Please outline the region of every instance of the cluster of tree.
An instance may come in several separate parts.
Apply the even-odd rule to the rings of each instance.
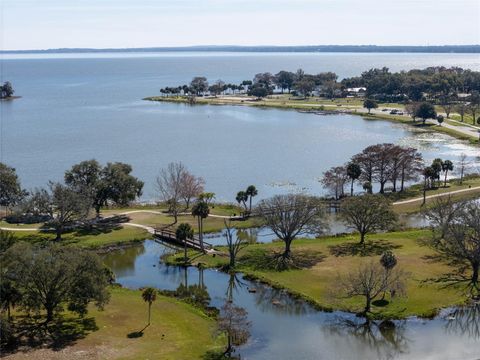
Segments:
[[[168,210],[174,218],[175,223],[177,222],[179,213],[187,210],[194,199],[201,200],[200,202],[206,204],[208,209],[208,204],[215,197],[215,193],[204,193],[205,180],[190,173],[183,163],[179,162],[177,163],[169,163],[167,167],[160,170],[160,174],[156,177],[156,185],[161,201],[168,205]]]
[[[5,99],[10,97],[13,96],[14,92],[14,90],[12,85],[9,81],[5,81],[3,85],[0,85],[0,99]]]
[[[237,85],[237,84],[228,83],[228,84],[221,80],[217,80],[214,84],[210,85],[205,77],[194,77],[189,85],[185,84],[180,86],[172,87],[165,87],[160,89],[160,93],[167,96],[172,95],[190,95],[201,96],[207,93],[216,96],[225,92],[230,91],[234,94],[238,91],[244,91],[248,85],[242,83]]]
[[[244,80],[238,84],[226,83],[221,80],[217,80],[214,84],[210,85],[205,77],[194,77],[189,85],[185,85],[173,87],[167,87],[160,89],[160,93],[168,95],[170,94],[175,95],[179,94],[201,96],[208,94],[215,96],[228,91],[234,94],[236,91],[249,93],[248,95],[259,97],[264,97],[272,93],[277,89],[283,93],[286,89],[289,93],[293,90],[297,93],[304,96],[309,96],[313,91],[318,90],[327,97],[332,97],[341,95],[341,86],[337,81],[338,76],[332,72],[327,72],[316,74],[306,74],[302,69],[298,69],[296,72],[292,72],[283,70],[274,75],[268,72],[256,74],[252,80]]]
[[[429,209],[425,210],[426,215],[432,225],[433,235],[430,245],[436,250],[456,268],[456,273],[448,274],[441,279],[447,283],[465,283],[472,294],[478,296],[480,293],[480,285],[479,281],[480,267],[480,203],[476,200],[456,203],[449,197],[441,198],[436,199],[434,205]]]
[[[379,193],[384,193],[387,182],[391,182],[392,186],[392,191],[396,192],[399,185],[399,191],[404,191],[406,182],[417,179],[421,173],[423,168],[423,160],[421,155],[415,148],[405,147],[389,143],[368,146],[360,153],[353,156],[348,164],[341,166],[333,167],[324,173],[321,182],[326,189],[330,190],[336,199],[344,197],[346,184],[350,181],[350,192],[353,196],[354,184],[356,181],[360,181],[364,190],[368,193],[372,193],[374,183],[379,183]]]
[[[61,246],[57,244],[49,244],[42,247],[23,242],[17,242],[0,255],[1,268],[0,284],[2,309],[6,310],[10,319],[10,309],[15,307],[30,313],[46,313],[46,324],[53,320],[55,315],[65,308],[82,316],[87,313],[89,303],[93,302],[100,308],[109,301],[107,287],[113,280],[110,269],[105,268],[100,258],[95,254],[77,247]]]
[[[385,67],[381,68],[374,68],[364,72],[360,76],[356,77],[346,78],[341,81],[342,85],[348,87],[366,87],[366,96],[384,101],[420,101],[426,99],[431,99],[439,102],[443,101],[445,97],[451,97],[455,98],[459,93],[471,93],[480,91],[480,72],[454,67],[450,68],[440,67],[429,67],[425,69],[416,69],[394,73],[390,72],[388,68]]]
[[[238,84],[225,84],[221,79],[209,87],[206,77],[195,77],[189,85],[161,89],[162,94],[203,95],[209,93],[213,95],[217,95],[228,90],[246,92],[251,96],[264,97],[278,91],[283,93],[286,89],[289,93],[293,90],[303,96],[308,96],[315,91],[318,95],[330,98],[348,96],[348,87],[366,88],[365,95],[370,101],[364,105],[367,109],[375,108],[376,101],[403,102],[409,105],[410,113],[414,119],[418,117],[423,119],[435,118],[431,107],[426,107],[425,103],[440,105],[449,118],[451,111],[457,111],[463,120],[465,113],[470,112],[475,123],[480,109],[480,72],[460,68],[430,67],[422,70],[418,69],[393,73],[386,67],[371,69],[356,77],[346,78],[338,82],[338,76],[332,72],[324,72],[317,74],[307,74],[302,69],[292,72],[283,70],[274,75],[268,72],[255,74],[253,81],[245,80]]]
[[[247,212],[247,208],[249,212],[251,212],[252,208],[252,200],[257,194],[258,196],[258,191],[254,185],[249,185],[245,191],[239,191],[236,196],[236,200],[240,206],[241,203]],[[247,202],[249,202],[249,206],[247,207]]]
[[[453,171],[454,167],[453,162],[449,160],[444,160],[437,158],[433,160],[431,165],[426,167],[423,169],[424,183],[424,189],[431,189],[435,187],[436,180],[439,187],[441,183],[441,174],[443,173],[444,177],[443,179],[444,187],[448,186],[447,185],[447,177],[449,172]]]
[[[62,235],[66,229],[88,219],[90,210],[94,209],[98,218],[101,207],[111,204],[126,206],[142,194],[143,183],[132,175],[132,167],[127,164],[118,162],[110,163],[103,167],[95,160],[88,160],[75,165],[65,173],[64,182],[50,182],[47,188],[37,188],[29,192],[22,190],[14,169],[0,163],[0,170],[7,176],[0,181],[2,193],[1,197],[2,205],[14,208],[13,218],[20,219],[32,217],[36,219],[47,217],[47,225],[54,228],[57,236],[57,240],[61,240]]]

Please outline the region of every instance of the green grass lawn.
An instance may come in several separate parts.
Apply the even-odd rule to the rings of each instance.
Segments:
[[[140,228],[130,227],[124,226],[107,231],[97,232],[86,232],[76,231],[65,233],[62,237],[62,244],[73,244],[82,247],[95,249],[112,245],[140,241],[144,240],[150,237],[150,235],[147,231]],[[16,237],[20,240],[31,242],[53,241],[56,235],[52,232],[23,232],[19,231],[14,233]]]
[[[173,216],[164,212],[165,208],[160,207],[144,209],[145,210],[152,210],[158,212],[163,212],[160,214],[156,213],[142,212],[128,214],[130,222],[155,227],[163,227],[171,225],[173,229],[181,223],[189,223],[193,228],[196,233],[198,230],[198,223],[197,218],[189,214],[183,215],[179,215],[177,224],[173,224],[174,220]],[[232,205],[223,205],[215,204],[210,210],[211,214],[224,216],[239,215],[243,210],[236,206]],[[224,218],[208,217],[204,221],[203,226],[204,232],[207,233],[217,232],[224,229]],[[232,221],[232,226],[239,228],[249,228],[259,226],[258,219],[253,219],[243,220],[245,221]],[[124,208],[120,209],[114,209],[102,210],[102,216],[119,214],[133,210],[141,210],[143,209],[131,208]]]
[[[336,309],[354,312],[362,311],[363,299],[359,297],[344,298],[339,287],[338,276],[345,276],[362,263],[370,260],[379,261],[380,253],[386,249],[391,249],[398,258],[398,267],[409,273],[407,281],[407,296],[403,298],[394,298],[386,307],[373,307],[373,312],[377,317],[396,318],[403,318],[413,315],[428,317],[432,316],[441,308],[461,304],[466,301],[466,296],[462,289],[456,287],[445,289],[440,285],[425,280],[438,277],[452,270],[449,266],[441,262],[428,259],[436,253],[428,247],[421,245],[420,241],[430,236],[429,230],[415,230],[411,231],[370,235],[367,240],[372,242],[366,247],[374,250],[367,255],[352,254],[348,252],[360,250],[356,245],[359,237],[352,235],[340,238],[330,237],[312,240],[308,239],[294,240],[293,245],[293,253],[300,257],[314,254],[320,261],[309,268],[298,270],[279,271],[264,269],[265,259],[264,253],[283,251],[283,243],[260,244],[247,247],[239,256],[238,270],[275,286],[287,289],[291,292],[309,300],[324,309]],[[204,255],[196,258],[195,263],[203,263],[209,266],[218,267],[227,263],[228,257]],[[180,261],[181,253],[166,259],[170,262]],[[346,252],[345,256],[334,256],[334,248],[336,254],[341,250]]]
[[[104,310],[99,310],[92,306],[86,316],[86,321],[89,325],[88,330],[81,328],[83,324],[74,317],[65,316],[66,323],[77,327],[77,331],[83,333],[77,340],[70,343],[60,351],[45,348],[23,352],[18,352],[6,357],[8,359],[66,359],[77,358],[79,354],[84,353],[85,358],[100,359],[199,359],[209,350],[220,350],[224,344],[224,337],[216,335],[216,324],[214,320],[208,317],[200,310],[192,306],[174,299],[158,295],[156,301],[152,304],[151,325],[146,328],[148,311],[148,305],[141,299],[141,292],[114,287],[111,291],[111,299]],[[141,336],[136,335],[143,329]]]

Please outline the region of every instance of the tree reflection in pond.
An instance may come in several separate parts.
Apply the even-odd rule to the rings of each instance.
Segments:
[[[117,277],[131,276],[135,274],[135,262],[139,256],[145,253],[145,248],[143,244],[141,245],[137,245],[116,250],[108,253],[102,256],[104,262],[110,269],[115,269],[115,273]]]
[[[459,308],[453,311],[447,318],[448,321],[445,326],[447,333],[452,333],[457,335],[468,336],[474,339],[480,339],[480,302],[472,306]]]
[[[408,345],[410,341],[405,335],[406,325],[406,321],[397,321],[393,322],[388,320],[382,321],[361,320],[354,317],[350,318],[338,317],[333,321],[322,326],[322,332],[330,336],[344,339],[345,343],[349,343],[349,348],[356,348],[352,343],[356,342],[360,347],[369,349],[376,352],[377,359],[392,359],[399,355],[408,351]]]
[[[229,303],[234,301],[234,294],[238,293],[246,284],[240,280],[239,276],[235,273],[230,273],[229,276],[228,285],[226,293],[226,299]]]
[[[262,312],[272,312],[280,314],[297,315],[305,314],[308,312],[312,312],[312,308],[304,301],[296,298],[288,294],[285,290],[272,288],[259,283],[252,283],[256,285],[254,296],[256,305]]]

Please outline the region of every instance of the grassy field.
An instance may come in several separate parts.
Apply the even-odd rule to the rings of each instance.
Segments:
[[[422,210],[422,206],[423,189],[421,183],[410,187],[403,193],[393,193],[386,195],[394,202],[418,198],[420,200],[404,204],[400,204],[394,205],[394,210],[398,213],[404,214],[418,212]],[[442,181],[441,187],[435,189],[427,190],[426,196],[436,195],[459,190],[464,190],[466,189],[480,187],[480,176],[467,176],[461,185],[457,179],[452,179],[451,181],[447,181],[447,185],[445,188]],[[455,201],[467,200],[477,198],[480,196],[480,189],[473,189],[475,190],[451,195],[451,198]],[[435,199],[433,198],[426,201],[427,206],[434,203]]]
[[[150,237],[150,234],[144,229],[126,226],[107,230],[97,231],[75,231],[66,233],[62,237],[62,244],[73,244],[81,247],[94,249],[119,244],[141,241]],[[14,233],[16,237],[20,240],[31,242],[53,241],[56,235],[52,232],[37,231],[33,232],[27,232],[19,231]]]
[[[141,292],[118,288],[113,288],[110,302],[102,312],[92,307],[86,317],[86,321],[81,322],[74,318],[69,321],[68,316],[64,325],[72,327],[81,335],[62,349],[55,350],[42,348],[25,352],[18,352],[5,357],[7,359],[173,359],[200,359],[206,351],[222,349],[224,338],[216,336],[215,321],[203,314],[200,310],[171,298],[158,296],[156,302],[152,303],[151,325],[145,329],[147,321],[148,307],[141,297]],[[83,325],[88,323],[88,329]],[[139,337],[141,329],[144,330]]]
[[[363,262],[378,261],[381,253],[388,248],[398,257],[398,267],[409,273],[407,280],[407,297],[392,299],[387,306],[373,306],[373,312],[377,318],[403,318],[413,315],[432,317],[440,308],[461,304],[466,301],[466,296],[462,289],[454,287],[443,289],[441,284],[425,281],[453,270],[446,264],[433,258],[434,252],[429,247],[422,245],[421,241],[431,236],[429,230],[416,230],[411,231],[369,235],[365,253],[358,245],[358,236],[354,235],[339,238],[331,237],[316,239],[300,239],[293,242],[293,254],[298,258],[312,258],[315,265],[300,270],[276,271],[265,267],[269,254],[283,251],[283,243],[260,244],[248,246],[239,256],[238,271],[262,280],[274,286],[288,289],[292,293],[302,297],[325,309],[336,309],[354,312],[362,310],[364,300],[358,297],[344,298],[338,286],[338,276],[345,276]],[[219,267],[227,263],[228,258],[220,256],[213,257],[206,255],[196,258],[196,263],[202,263],[212,267]],[[181,253],[170,257],[166,260],[173,263],[180,261]]]
[[[68,232],[62,235],[62,244],[72,244],[87,248],[95,249],[107,247],[115,245],[141,241],[151,237],[147,230],[142,228],[125,225],[118,223],[114,223],[103,226],[97,225],[91,228],[80,229]],[[123,214],[127,212],[133,212],[121,217],[122,219],[131,223],[143,225],[151,227],[163,227],[171,225],[173,229],[181,223],[189,223],[194,229],[196,233],[198,229],[198,223],[196,218],[187,214],[179,215],[177,224],[172,225],[174,221],[172,216],[164,212],[164,208],[156,206],[133,206],[129,208],[115,208],[102,210],[102,216],[106,217]],[[55,235],[53,231],[38,230],[39,231],[19,231],[22,229],[37,229],[43,227],[44,223],[34,224],[11,224],[4,221],[0,221],[0,227],[19,230],[14,232],[15,236],[21,240],[32,242],[51,241],[55,240]],[[204,222],[204,233],[218,232],[224,229],[224,219],[216,217],[208,217]],[[214,205],[211,209],[211,214],[217,215],[228,216],[240,213],[241,209],[235,206],[226,204],[228,205]],[[247,228],[256,227],[260,225],[259,219],[252,218],[244,221],[233,221],[232,225],[238,228]]]

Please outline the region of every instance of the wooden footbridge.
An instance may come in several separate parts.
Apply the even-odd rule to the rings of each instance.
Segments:
[[[207,242],[203,241],[203,249],[202,249],[199,237],[196,234],[192,239],[188,239],[185,241],[181,240],[176,237],[175,231],[168,229],[155,229],[153,234],[155,238],[155,241],[160,242],[168,243],[182,248],[186,245],[189,248],[199,251],[207,252],[213,250],[213,246]]]

